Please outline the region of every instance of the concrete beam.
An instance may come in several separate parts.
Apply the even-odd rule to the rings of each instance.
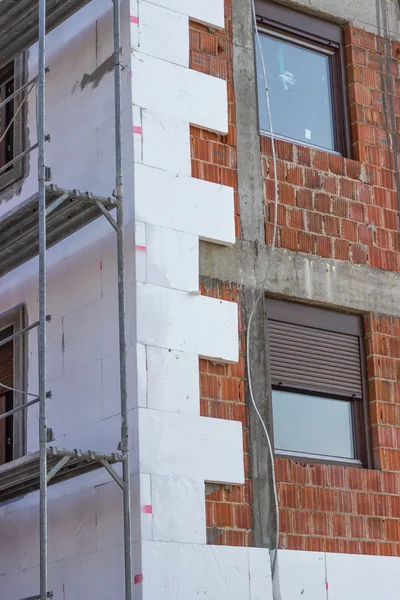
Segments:
[[[376,0],[275,0],[282,4],[294,7],[332,21],[344,24],[350,24],[356,27],[376,34],[378,33]],[[397,0],[387,0],[388,23],[390,36],[395,39],[398,39],[400,30],[399,28],[400,10],[399,4]]]
[[[392,272],[332,259],[327,259],[277,248],[274,253],[269,282],[264,290],[272,294],[300,301],[316,303],[329,307],[363,313],[373,312],[400,317],[400,274]],[[201,248],[200,271],[202,275],[239,284],[246,288],[259,289],[270,255],[270,248],[246,242],[238,241],[234,248],[214,248],[211,253],[210,244],[202,243]]]

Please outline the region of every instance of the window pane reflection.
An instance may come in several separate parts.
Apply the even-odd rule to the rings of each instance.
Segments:
[[[274,133],[308,144],[331,150],[336,150],[334,127],[330,67],[330,57],[311,49],[261,33],[261,45],[267,74]],[[256,44],[259,106],[261,131],[270,131],[263,73],[258,44]]]
[[[273,406],[273,419],[275,448],[278,450],[345,458],[355,459],[355,444],[353,430],[353,406],[351,402],[282,391],[273,390],[272,394]]]

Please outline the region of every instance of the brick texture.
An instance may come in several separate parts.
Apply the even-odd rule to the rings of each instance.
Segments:
[[[232,33],[231,4],[230,0],[225,0],[225,30],[210,31],[206,26],[192,22],[190,24],[190,64],[191,68],[225,80],[228,87],[228,116],[229,130],[226,136],[219,135],[196,127],[191,128],[192,176],[215,183],[219,183],[235,188],[235,214],[236,236],[240,238],[240,213],[237,189],[236,152],[236,122],[233,81],[233,65],[232,60],[233,52]]]
[[[400,319],[370,314],[365,319],[365,323],[372,445],[376,470],[357,469],[338,466],[316,465],[305,465],[282,459],[276,459],[276,467],[281,518],[281,545],[285,548],[324,551],[346,552],[379,555],[400,556],[400,350]]]
[[[249,449],[248,412],[245,400],[245,387],[244,324],[240,321],[240,359],[238,364],[215,364],[209,361],[201,359],[200,366],[201,415],[204,416],[242,421],[243,427],[243,437],[246,478],[245,486],[213,486],[206,497],[207,511],[207,537],[209,543],[216,544],[247,546],[253,544],[252,525],[252,488],[249,469]],[[207,280],[201,286],[201,294],[217,298],[240,303],[240,291],[234,286],[229,286],[218,281],[211,281]]]
[[[400,272],[397,196],[392,172],[393,160],[386,130],[379,71],[381,67],[376,36],[348,26],[345,31],[348,86],[353,147],[352,160],[282,141],[276,143],[278,159],[277,172],[280,188],[280,205],[278,211],[278,245],[296,251]],[[400,320],[378,315],[368,315],[365,320],[372,444],[375,470],[358,469],[327,465],[306,465],[283,459],[276,460],[281,532],[280,544],[283,548],[304,550],[400,556]],[[206,494],[208,544],[252,545],[252,485],[249,467],[248,416],[245,400],[245,326],[240,322],[240,362],[236,365],[215,364],[205,360],[200,360],[201,415],[242,421],[246,477],[246,486],[207,486]],[[230,0],[225,0],[225,31],[214,31],[193,22],[190,27],[191,68],[225,79],[228,84],[229,114],[229,134],[222,136],[191,127],[192,176],[233,187],[236,193],[235,213],[236,235],[240,237],[240,211],[237,193],[235,108],[232,70],[232,32]],[[261,136],[262,168],[266,206],[265,243],[271,244],[274,218],[274,186],[270,139]],[[205,295],[241,303],[241,289],[216,280],[202,280],[201,291]],[[390,73],[397,129],[400,125],[399,45],[393,42],[390,60]]]
[[[278,220],[277,246],[301,252],[363,264],[392,271],[400,271],[398,203],[395,182],[393,174],[395,161],[391,147],[392,130],[389,117],[389,132],[384,114],[377,38],[349,26],[345,31],[348,88],[352,141],[352,160],[282,141],[276,141],[278,160],[277,171],[280,187],[279,200],[285,209]],[[265,195],[267,206],[266,242],[270,243],[274,214],[270,207],[274,200],[271,140],[262,136],[261,143]],[[400,100],[396,97],[400,92],[399,61],[398,43],[393,43],[391,49],[389,83],[396,94],[393,98],[396,126],[400,124]]]

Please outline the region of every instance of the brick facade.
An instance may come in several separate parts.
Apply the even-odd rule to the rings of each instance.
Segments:
[[[391,100],[383,95],[381,69],[386,63],[382,55],[383,43],[371,34],[349,27],[345,31],[349,105],[353,146],[351,159],[277,140],[279,197],[277,245],[290,250],[400,272],[398,201],[393,168],[395,158],[392,149],[391,122],[385,118],[383,107]],[[378,315],[365,315],[365,324],[372,443],[375,470],[358,469],[327,465],[305,465],[284,459],[276,459],[281,526],[281,547],[290,549],[400,556],[400,320]],[[252,494],[248,439],[248,416],[245,404],[245,324],[240,322],[240,361],[238,365],[217,365],[201,360],[201,415],[240,420],[243,424],[247,486],[212,490],[207,497],[208,543],[250,546],[253,542],[251,515]],[[226,0],[226,30],[212,32],[198,24],[191,24],[191,67],[228,80],[230,134],[224,137],[192,127],[192,162],[193,176],[234,187],[236,191],[236,235],[240,238],[240,211],[237,193],[235,109],[233,87],[232,36],[230,0]],[[270,138],[261,137],[262,166],[266,205],[265,242],[271,244],[274,215],[274,188]],[[400,119],[400,78],[399,73],[400,45],[392,42],[389,46],[389,74],[386,83],[394,94],[392,101],[397,123]],[[202,294],[238,302],[240,311],[240,287],[217,281],[202,281]]]
[[[400,272],[398,203],[393,166],[397,157],[388,149],[392,144],[390,117],[386,124],[380,67],[387,62],[378,51],[378,39],[371,34],[348,27],[345,32],[349,106],[354,160],[281,141],[276,142],[278,159],[277,170],[280,192],[279,197],[277,245],[292,250]],[[274,218],[274,178],[270,138],[263,137],[261,141],[262,161],[266,203],[266,242],[271,243]],[[400,89],[399,44],[395,43],[389,46],[391,54],[387,87],[397,93]],[[400,102],[394,95],[393,105],[397,122],[400,117]],[[392,103],[386,93],[386,107]]]
[[[400,556],[400,335],[400,319],[369,315],[365,319],[372,445],[376,470],[358,469],[324,465],[304,465],[283,459],[276,460],[282,534],[281,543],[284,548],[292,549]]]

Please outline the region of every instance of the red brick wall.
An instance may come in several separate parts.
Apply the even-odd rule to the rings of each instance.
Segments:
[[[322,465],[304,465],[283,459],[276,460],[282,538],[281,543],[283,548],[293,549],[400,556],[400,319],[369,315],[365,320],[371,425],[375,465],[380,470],[371,470]]]
[[[240,316],[239,322],[240,350],[240,359],[238,364],[214,364],[210,361],[200,359],[201,414],[204,416],[242,421],[243,427],[243,443],[246,479],[246,486],[219,486],[206,498],[207,512],[207,534],[209,543],[237,546],[247,546],[253,544],[252,531],[252,487],[250,478],[249,459],[249,445],[248,412],[245,402],[245,333],[243,320]],[[207,281],[206,285],[202,284],[201,289],[202,294],[227,301],[240,302],[240,291],[234,286],[228,286],[216,281]]]
[[[200,359],[201,415],[210,417],[237,420],[243,422],[243,437],[245,457],[246,486],[218,487],[206,496],[206,515],[208,543],[222,545],[243,546],[252,545],[252,491],[250,478],[248,447],[248,416],[245,401],[245,390],[244,325],[241,319],[240,332],[240,362],[236,365],[223,365]],[[240,236],[239,207],[237,188],[236,155],[236,120],[234,100],[232,53],[233,55],[231,9],[230,0],[225,0],[225,29],[221,31],[211,31],[206,27],[196,23],[190,24],[190,64],[192,68],[227,81],[228,87],[228,99],[229,131],[226,137],[199,128],[191,127],[192,172],[193,177],[234,187],[235,193],[235,211],[236,235]],[[218,281],[213,281],[201,286],[202,294],[240,303],[240,290]]]
[[[292,250],[400,272],[397,198],[388,149],[383,108],[377,40],[373,35],[351,28],[346,29],[346,54],[354,161],[278,140],[278,178],[280,182],[280,203],[278,215],[278,245]],[[370,314],[365,320],[372,439],[376,471],[323,465],[305,465],[282,459],[276,461],[281,520],[281,547],[286,548],[400,556],[400,320]],[[251,514],[252,490],[249,467],[248,416],[245,401],[245,327],[240,323],[240,361],[238,365],[217,365],[201,359],[201,411],[204,416],[241,420],[243,424],[246,477],[246,485],[216,489],[207,496],[207,523],[209,544],[251,545],[253,541]],[[193,176],[235,188],[236,235],[240,238],[240,213],[237,192],[235,111],[232,71],[232,34],[230,0],[225,0],[226,26],[225,31],[211,31],[198,24],[191,23],[191,67],[226,80],[228,84],[229,112],[229,135],[221,136],[196,128],[191,128]],[[271,242],[273,215],[273,175],[270,140],[262,137],[261,144],[266,207],[266,242]],[[238,302],[240,311],[241,290],[221,282],[203,280],[202,294]],[[390,65],[391,88],[397,95],[400,91],[399,67],[400,44],[392,43]],[[400,121],[400,102],[395,95],[394,104],[397,121]]]
[[[380,63],[376,36],[348,27],[345,31],[349,101],[354,160],[280,141],[276,144],[278,157],[277,174],[280,184],[277,245],[291,250],[368,265],[393,271],[400,271],[400,246],[397,195],[393,171],[394,159],[393,152],[389,155],[381,86]],[[271,243],[274,218],[274,194],[273,169],[270,138],[263,137],[261,141],[262,161],[266,203],[266,242]],[[400,90],[399,66],[400,44],[394,42],[390,47],[390,88],[398,94]],[[395,95],[393,101],[397,124],[400,118],[400,99]]]
[[[228,95],[228,115],[229,131],[227,136],[223,136],[191,126],[192,176],[198,178],[215,183],[219,183],[235,188],[235,210],[236,236],[240,237],[239,208],[239,201],[237,191],[236,152],[236,121],[233,80],[233,64],[232,60],[233,52],[232,35],[231,4],[230,0],[225,0],[225,30],[211,32],[208,28],[194,22],[190,23],[190,64],[191,68],[225,80],[227,81]]]

